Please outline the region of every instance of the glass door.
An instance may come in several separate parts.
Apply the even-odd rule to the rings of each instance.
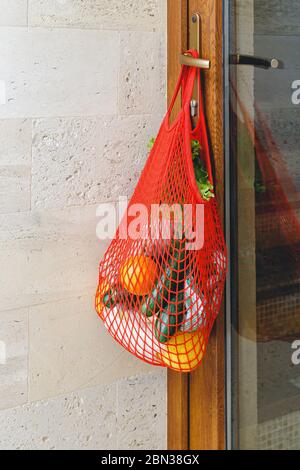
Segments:
[[[231,306],[230,391],[230,430],[233,448],[244,449],[300,449],[300,4],[299,0],[230,0],[229,5],[228,26],[230,30],[229,49],[229,138],[228,153],[230,169],[228,173],[231,211]]]

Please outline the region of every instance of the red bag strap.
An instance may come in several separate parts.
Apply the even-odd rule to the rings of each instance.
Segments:
[[[202,88],[201,77],[201,69],[197,69],[196,73],[197,77],[197,82],[199,105],[198,103],[199,114],[199,118],[196,127],[192,131],[192,136],[200,142],[202,149],[202,155],[204,158],[208,175],[209,180],[213,185],[212,167],[210,154],[210,150],[206,119],[204,111],[204,101]]]
[[[209,181],[213,184],[212,165],[210,155],[210,150],[207,127],[204,109],[204,103],[201,79],[201,70],[195,67],[188,66],[183,66],[178,80],[176,86],[167,114],[167,122],[169,122],[169,118],[180,89],[182,90],[182,109],[186,114],[190,121],[190,103],[193,95],[195,80],[197,79],[198,94],[199,102],[199,118],[196,127],[191,132],[192,138],[199,141],[201,143],[202,153],[208,174]],[[195,58],[199,58],[199,53],[195,50],[190,50],[186,52]]]
[[[185,112],[190,123],[190,103],[193,95],[195,80],[197,80],[199,103],[199,117],[197,125],[193,130],[191,128],[191,136],[200,142],[205,163],[209,180],[213,186],[212,164],[211,166],[209,141],[205,116],[204,111],[204,104],[201,79],[201,70],[195,67],[187,66],[183,65],[179,76],[171,102],[166,115],[166,122],[169,123],[170,116],[180,89],[182,92],[182,100],[181,111]],[[186,52],[195,58],[199,58],[199,53],[195,50],[190,50]]]
[[[168,110],[166,115],[167,123],[169,123],[169,119],[172,111],[180,89],[182,93],[181,106],[181,111],[187,108],[189,109],[192,96],[193,92],[194,83],[196,76],[196,68],[183,65],[172,97]],[[198,53],[192,50],[187,52],[197,59]]]

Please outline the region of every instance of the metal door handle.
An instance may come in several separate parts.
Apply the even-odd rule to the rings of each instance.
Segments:
[[[283,68],[283,63],[279,60],[276,58],[270,58],[272,59],[258,57],[249,55],[235,54],[236,55],[231,55],[230,59],[230,63],[236,65],[249,65],[261,68],[268,69],[273,68],[271,69],[276,69]]]
[[[190,30],[189,45],[189,49],[195,49],[201,55],[201,17],[199,13],[193,13],[191,19]],[[187,54],[181,54],[179,58],[180,64],[199,68],[204,69],[210,69],[210,61],[202,58],[197,59]]]
[[[201,59],[197,59],[187,54],[183,54],[179,56],[179,61],[181,65],[185,65],[199,68],[204,69],[209,69],[210,67],[210,62],[209,60]]]

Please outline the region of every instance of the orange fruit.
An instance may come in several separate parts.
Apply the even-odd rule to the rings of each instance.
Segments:
[[[168,367],[181,372],[189,372],[197,367],[203,358],[205,351],[205,344],[204,337],[200,331],[195,333],[180,333],[171,338],[171,339],[168,343],[164,345],[165,349],[161,354],[157,354],[158,356]]]
[[[105,278],[101,278],[99,282],[96,294],[95,301],[95,307],[98,314],[103,321],[103,317],[102,312],[104,307],[103,300],[104,295],[107,293],[110,288],[108,282]]]
[[[124,262],[120,269],[120,281],[122,285],[126,290],[132,294],[140,296],[145,295],[150,293],[157,278],[157,267],[154,261],[149,257],[141,255],[142,256],[135,256],[130,258]]]

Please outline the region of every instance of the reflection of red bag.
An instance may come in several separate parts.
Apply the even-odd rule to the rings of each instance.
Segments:
[[[197,367],[203,357],[212,327],[220,308],[227,267],[225,243],[214,199],[203,201],[196,184],[191,153],[191,138],[200,141],[202,156],[212,183],[212,176],[206,127],[203,108],[196,129],[192,132],[190,118],[190,102],[197,73],[196,69],[183,66],[170,107],[162,124],[157,138],[120,226],[99,267],[99,284],[96,296],[96,310],[110,333],[123,347],[146,362],[156,365],[167,366],[175,370],[188,372]],[[173,123],[169,123],[171,111],[180,88],[182,88],[182,109]],[[194,58],[198,56],[196,52],[190,51]],[[191,243],[195,244],[197,249],[191,249]],[[169,217],[165,216],[171,206]],[[127,231],[128,237],[123,236]]]
[[[265,189],[262,198],[257,209],[261,212],[266,210],[270,213],[276,233],[280,231],[286,246],[291,250],[291,259],[297,259],[296,267],[300,268],[300,222],[297,213],[299,209],[300,201],[299,192],[295,186],[294,181],[289,172],[283,156],[267,123],[266,118],[255,103],[255,125],[252,121],[235,88],[231,86],[242,114],[251,139],[256,152],[256,156],[264,185]]]
[[[247,337],[256,341],[265,342],[278,339],[287,341],[299,335],[300,329],[299,289],[300,277],[300,222],[299,215],[300,201],[299,192],[289,171],[287,164],[271,130],[266,118],[254,102],[255,120],[250,115],[232,83],[233,93],[244,121],[251,143],[254,149],[263,189],[255,194],[256,233],[255,245],[256,259],[256,327],[254,332],[251,326],[243,330],[243,336],[247,330]],[[240,177],[247,177],[241,173]],[[236,135],[232,140],[236,140]]]

